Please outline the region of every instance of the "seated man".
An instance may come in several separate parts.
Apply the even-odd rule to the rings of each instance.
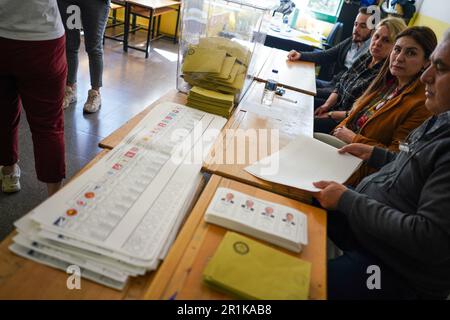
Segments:
[[[322,66],[326,65],[335,64],[334,71],[334,78],[330,81],[316,80],[317,92],[315,99],[315,107],[321,106],[326,100],[336,86],[337,81],[344,72],[349,69],[355,60],[363,54],[367,52],[369,46],[372,33],[372,29],[368,29],[367,21],[370,16],[366,7],[361,7],[354,23],[352,36],[333,47],[325,51],[313,52],[298,52],[292,49],[288,55],[288,59],[292,61],[301,60],[315,63]]]
[[[353,192],[337,182],[319,181],[314,185],[322,190],[314,195],[323,207],[334,211],[328,214],[329,237],[345,254],[328,262],[328,298],[333,299],[419,299],[445,299],[450,292],[450,199],[448,195],[450,188],[450,90],[450,28],[431,57],[431,65],[420,78],[426,85],[426,106],[433,115],[410,135],[402,145],[398,155],[387,150],[362,144],[351,144],[339,149],[341,153],[349,153],[368,161],[368,165],[382,168],[377,172],[365,178]]]

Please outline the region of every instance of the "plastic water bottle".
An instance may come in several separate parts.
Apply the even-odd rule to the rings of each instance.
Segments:
[[[278,70],[273,69],[272,72],[271,76],[267,81],[265,85],[265,86],[261,103],[267,106],[268,106],[272,105],[276,91],[278,84]]]
[[[284,15],[283,18],[283,25],[282,32],[289,32],[290,30],[289,22],[288,17],[288,15]]]

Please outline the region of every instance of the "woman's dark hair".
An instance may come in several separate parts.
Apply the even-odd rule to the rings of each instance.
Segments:
[[[401,32],[397,35],[395,39],[396,41],[403,37],[410,37],[416,41],[424,51],[424,58],[428,60],[437,45],[437,38],[433,30],[428,27],[422,26],[414,26],[406,29]],[[355,103],[359,104],[363,100],[385,86],[388,80],[393,78],[389,68],[390,63],[390,59],[388,58],[383,65],[378,75],[372,82],[368,88],[363,94]],[[417,75],[420,76],[421,72]]]
[[[437,38],[433,30],[428,27],[424,26],[414,26],[409,28],[408,28],[403,31],[397,35],[396,40],[406,36],[413,38],[417,43],[421,46],[425,53],[425,58],[428,60],[437,45]]]

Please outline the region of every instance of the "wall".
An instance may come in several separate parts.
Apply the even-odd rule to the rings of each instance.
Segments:
[[[420,25],[427,26],[433,29],[437,36],[440,41],[444,32],[444,31],[450,28],[450,1],[446,0],[423,0],[418,2],[419,6],[417,6],[419,10],[417,14],[416,18],[413,22],[413,25]]]

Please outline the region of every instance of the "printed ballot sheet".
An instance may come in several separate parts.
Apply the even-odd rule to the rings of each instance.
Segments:
[[[40,226],[41,230],[38,236],[56,241],[63,239],[72,239],[67,244],[89,250],[149,269],[155,268],[155,262],[167,251],[167,239],[174,239],[174,227],[181,224],[180,212],[186,209],[193,192],[192,182],[198,182],[202,161],[226,122],[223,118],[173,103],[162,103],[155,107],[125,139],[105,157],[88,170],[34,210],[31,219]],[[49,255],[50,250],[44,252]]]
[[[293,187],[304,190],[316,192],[321,190],[313,186],[313,182],[324,180],[344,183],[360,165],[362,160],[349,154],[339,154],[336,148],[313,138],[303,135],[301,135],[282,149],[275,153],[245,168],[246,171],[257,177],[268,181]]]
[[[275,244],[296,252],[300,252],[302,245],[308,244],[307,219],[305,214],[295,209],[248,195],[228,188],[218,188],[205,214],[205,221],[223,226],[233,230],[238,231]]]

